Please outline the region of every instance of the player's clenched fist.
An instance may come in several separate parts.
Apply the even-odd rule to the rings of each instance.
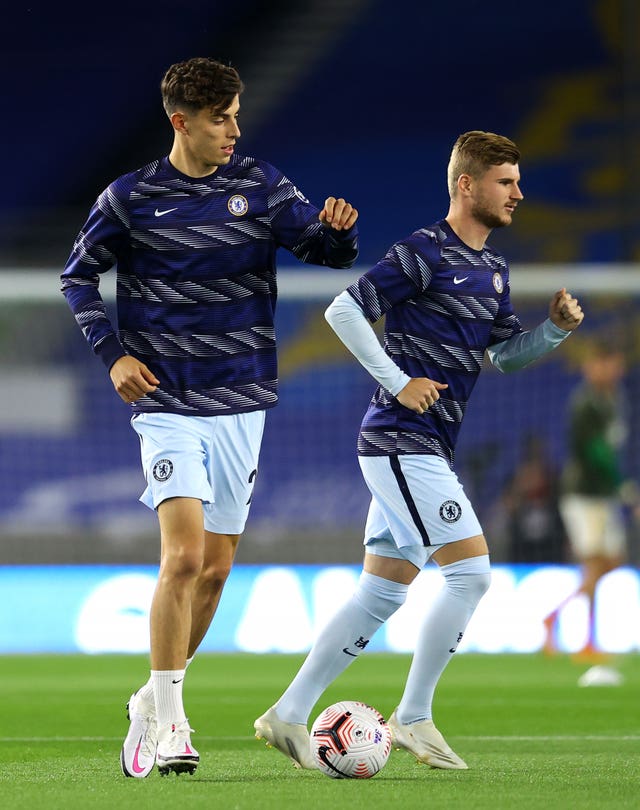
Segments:
[[[419,414],[422,414],[440,398],[440,391],[448,388],[448,385],[425,378],[412,378],[402,390],[398,394],[396,398],[402,405]]]
[[[342,198],[337,199],[333,197],[326,198],[323,208],[319,215],[320,222],[324,225],[328,226],[336,230],[348,230],[354,225],[358,217],[358,211],[349,203]]]
[[[109,374],[115,389],[124,402],[131,403],[136,401],[146,394],[155,391],[160,382],[145,364],[130,355],[123,355],[112,365]]]
[[[550,318],[555,325],[566,331],[572,331],[578,327],[584,318],[584,314],[577,300],[571,294],[567,292],[566,288],[563,288],[555,293],[550,304],[549,311]]]

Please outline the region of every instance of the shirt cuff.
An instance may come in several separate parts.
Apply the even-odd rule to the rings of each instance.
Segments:
[[[97,344],[94,349],[95,353],[104,363],[109,371],[114,363],[121,357],[127,354],[119,340],[115,334],[110,334]]]

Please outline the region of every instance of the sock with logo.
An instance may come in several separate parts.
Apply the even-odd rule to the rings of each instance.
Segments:
[[[179,724],[186,719],[183,704],[182,694],[185,669],[181,670],[151,671],[158,726],[162,726],[171,723]]]
[[[153,706],[155,705],[153,682],[153,678],[151,674],[148,681],[140,688],[136,694],[140,698],[148,705]],[[187,669],[193,660],[194,656],[186,660],[185,670]]]
[[[397,718],[403,725],[432,718],[432,699],[439,678],[455,652],[470,619],[490,583],[490,566],[488,554],[462,560],[440,567],[444,580],[444,586],[437,596],[420,629],[412,662],[402,698],[397,710]]]
[[[301,668],[276,705],[277,716],[285,722],[306,724],[312,708],[330,683],[349,666],[364,649],[375,632],[405,602],[408,586],[362,571],[355,593],[321,631]]]

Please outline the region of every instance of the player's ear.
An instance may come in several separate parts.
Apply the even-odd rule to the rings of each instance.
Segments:
[[[457,187],[460,193],[466,196],[470,193],[472,180],[471,176],[467,174],[461,174],[458,178],[457,183]]]
[[[170,117],[170,121],[175,131],[184,134],[188,134],[188,129],[185,115],[181,112],[177,111],[172,113]]]

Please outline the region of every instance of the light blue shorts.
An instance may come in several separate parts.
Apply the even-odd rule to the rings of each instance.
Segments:
[[[187,416],[169,413],[144,413],[135,415],[130,422],[140,438],[142,464],[147,484],[140,500],[151,509],[155,509],[166,499],[176,497],[188,497],[200,499],[203,504],[205,530],[223,534],[241,534],[244,529],[257,473],[258,461],[265,421],[265,410],[253,412],[209,417]]]
[[[408,455],[391,456],[359,456],[359,463],[366,483],[372,495],[365,531],[364,543],[369,553],[408,560],[421,569],[441,545],[483,534],[480,524],[457,476],[442,458],[432,455]]]

